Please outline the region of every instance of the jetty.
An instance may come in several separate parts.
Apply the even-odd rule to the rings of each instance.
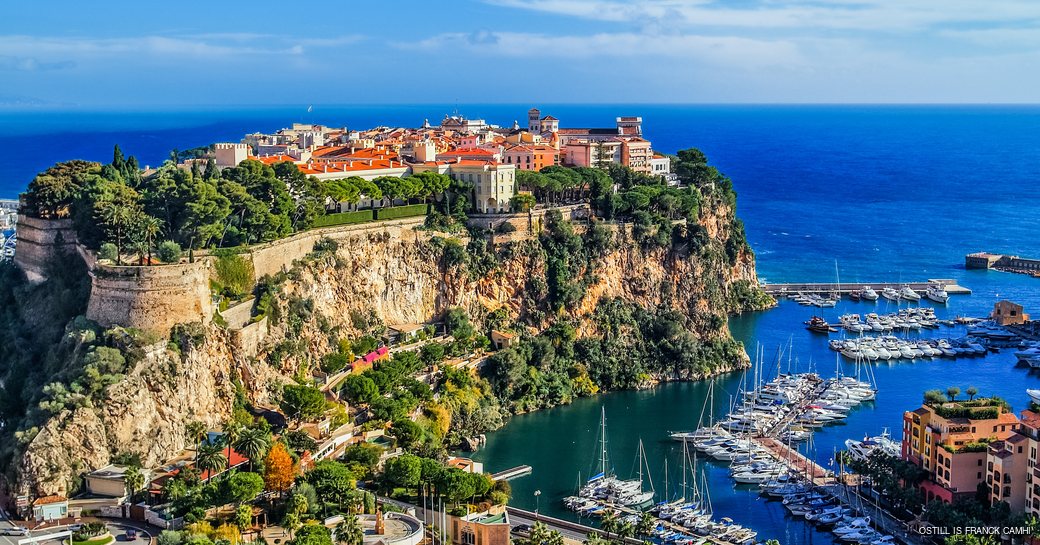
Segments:
[[[496,481],[503,480],[510,480],[524,476],[529,475],[533,472],[533,468],[529,465],[522,465],[492,474],[492,479]]]
[[[905,282],[871,282],[849,283],[824,283],[816,282],[760,284],[762,290],[775,297],[801,292],[808,293],[836,293],[842,295],[846,295],[852,292],[861,290],[865,287],[870,287],[879,293],[888,287],[897,290],[904,286],[908,286],[915,291],[923,292],[930,286],[938,284],[944,285],[947,293],[951,295],[968,295],[972,293],[971,289],[958,285],[955,279],[929,279],[925,281]]]

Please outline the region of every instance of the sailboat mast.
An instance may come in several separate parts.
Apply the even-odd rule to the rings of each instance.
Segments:
[[[601,406],[601,471],[604,476],[606,476],[607,470],[607,449],[606,426],[605,407]]]

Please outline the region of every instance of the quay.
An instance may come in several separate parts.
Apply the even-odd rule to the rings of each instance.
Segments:
[[[887,288],[898,289],[905,285],[918,292],[924,292],[930,285],[943,284],[948,294],[953,295],[969,295],[973,292],[968,288],[957,284],[954,279],[928,279],[927,281],[905,282],[874,282],[852,283],[784,283],[764,284],[760,285],[761,289],[774,297],[801,292],[810,293],[828,293],[832,292],[845,295],[868,286],[876,291],[880,292]]]
[[[529,475],[533,472],[533,468],[529,465],[522,465],[516,467],[492,474],[491,476],[495,481],[504,480],[510,480],[524,476]]]

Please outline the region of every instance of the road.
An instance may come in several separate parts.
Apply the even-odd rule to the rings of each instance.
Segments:
[[[147,545],[153,541],[153,531],[143,524],[130,521],[116,521],[104,519],[112,535],[116,538],[115,545]],[[30,532],[28,536],[5,535],[12,530],[20,526],[11,520],[6,512],[0,509],[0,545],[17,545],[20,540],[32,536],[42,536],[67,531],[68,527],[64,525],[50,527]],[[42,545],[62,545],[62,541],[58,539],[49,539],[38,543]],[[125,535],[128,529],[133,529],[137,531],[138,535],[136,539],[128,540]]]

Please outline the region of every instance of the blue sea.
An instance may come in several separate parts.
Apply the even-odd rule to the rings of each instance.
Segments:
[[[616,115],[642,115],[645,135],[659,151],[670,152],[693,146],[703,149],[712,163],[733,179],[738,195],[738,210],[756,254],[760,277],[769,281],[816,282],[915,281],[951,277],[975,292],[969,296],[953,296],[938,316],[985,315],[997,299],[1013,299],[1040,316],[1040,279],[992,271],[968,271],[962,266],[965,253],[982,250],[1040,257],[1040,106],[805,106],[629,105],[536,105],[568,126],[612,126]],[[56,161],[74,158],[109,161],[114,143],[146,164],[158,165],[173,148],[185,149],[218,141],[238,141],[246,132],[273,131],[297,121],[363,129],[378,125],[416,126],[454,111],[504,126],[525,118],[529,105],[444,105],[316,107],[309,113],[302,107],[144,112],[52,112],[0,113],[0,197],[16,197],[36,172]],[[490,435],[487,448],[476,455],[495,471],[525,463],[534,466],[534,474],[513,482],[514,504],[568,517],[558,502],[592,457],[600,404],[606,407],[615,459],[627,470],[639,438],[644,439],[660,487],[662,457],[671,458],[673,492],[677,483],[678,455],[666,432],[695,426],[707,390],[703,384],[671,384],[651,391],[617,393],[515,418],[502,430]],[[869,370],[879,388],[878,400],[854,411],[845,424],[819,432],[809,453],[824,464],[846,440],[888,429],[899,438],[902,411],[916,408],[925,389],[977,386],[982,394],[1006,397],[1018,411],[1028,403],[1023,390],[1040,387],[1040,376],[1016,364],[1009,350],[979,358],[875,365]],[[753,354],[762,346],[768,367],[778,346],[789,346],[796,369],[831,373],[837,366],[825,338],[809,334],[800,323],[816,312],[833,321],[843,312],[892,312],[898,305],[884,301],[874,304],[844,302],[834,309],[812,309],[787,302],[772,310],[732,318],[730,328]],[[723,466],[701,463],[718,515],[732,518],[786,544],[831,544],[831,536],[789,518],[778,504],[763,501],[752,488],[733,486]],[[735,392],[742,377],[737,373],[721,379],[719,391]],[[865,372],[846,362],[839,364],[845,373]],[[959,329],[933,332],[927,335],[963,335]],[[721,410],[729,401],[721,394],[715,404]]]

